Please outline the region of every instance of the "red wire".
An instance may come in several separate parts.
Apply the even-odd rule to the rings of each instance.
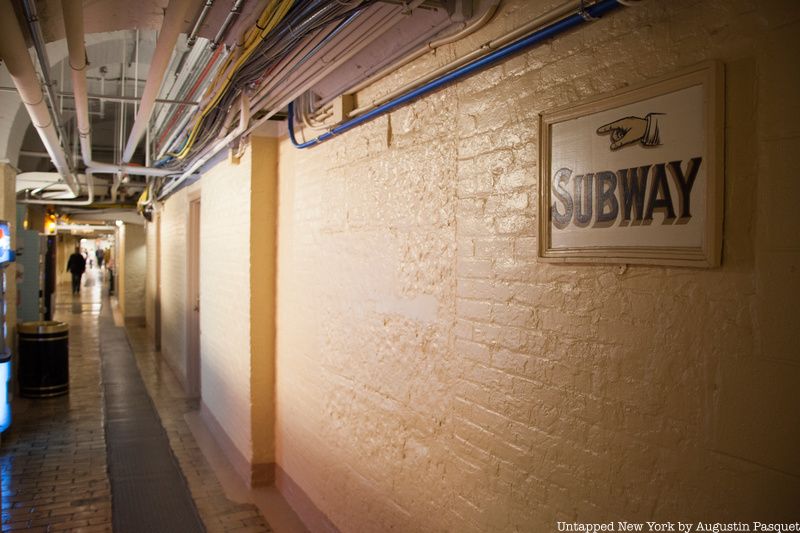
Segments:
[[[187,94],[185,99],[191,99],[197,89],[208,73],[211,67],[215,62],[223,47],[218,47]],[[188,106],[184,106],[181,110],[172,115],[158,140],[159,147],[163,143],[166,136],[172,127],[178,119],[178,117],[184,114]]]

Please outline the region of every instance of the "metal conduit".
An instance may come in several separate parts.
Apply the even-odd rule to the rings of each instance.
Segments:
[[[183,25],[183,21],[192,3],[191,0],[171,0],[168,6],[150,66],[146,84],[142,94],[141,104],[124,150],[122,158],[123,163],[129,163],[151,117],[157,95],[165,74],[174,48]]]
[[[87,194],[87,199],[83,200],[65,200],[51,199],[47,200],[25,199],[16,199],[16,203],[24,204],[47,205],[83,206],[90,206],[94,201],[94,178],[91,169],[86,169],[85,178]]]
[[[209,12],[213,5],[214,0],[206,0],[206,1],[198,17],[188,38],[187,42],[187,46],[191,47],[195,44],[200,30]]]
[[[182,132],[193,115],[186,113],[186,107],[179,110],[173,111],[162,130],[161,134],[154,145],[159,149],[156,159],[160,160]],[[183,97],[190,98],[195,97],[195,93],[206,83],[206,79],[210,72],[214,72],[224,60],[224,55],[220,52],[225,48],[218,48],[207,62],[205,66],[196,78],[187,92]]]
[[[219,29],[216,35],[209,45],[212,50],[216,49],[225,37],[230,26],[241,13],[241,9],[244,3],[244,0],[234,0],[234,3],[231,9],[222,25]]]
[[[580,10],[576,13],[536,31],[525,37],[419,87],[408,92],[358,117],[345,122],[325,133],[301,144],[296,139],[293,122],[294,112],[294,103],[289,104],[288,123],[290,139],[296,148],[302,149],[317,145],[335,136],[373,119],[420,97],[434,91],[451,82],[467,76],[557,35],[608,13],[622,5],[619,0],[601,0],[595,4]]]
[[[96,100],[113,102],[134,103],[140,103],[140,98],[133,96],[123,96],[105,95],[87,94],[86,97],[91,100]],[[190,100],[168,99],[156,99],[154,103],[194,107],[200,106],[198,102]],[[74,93],[64,92],[57,92],[59,97],[75,98]],[[0,91],[4,88],[0,87]]]

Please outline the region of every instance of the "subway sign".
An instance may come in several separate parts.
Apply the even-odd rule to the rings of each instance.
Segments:
[[[564,262],[642,263],[704,267],[718,266],[720,260],[722,212],[722,167],[723,69],[720,63],[706,63],[667,78],[543,114],[540,121],[539,256],[543,261]]]

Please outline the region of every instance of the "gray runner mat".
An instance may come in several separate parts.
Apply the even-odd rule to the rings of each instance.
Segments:
[[[115,326],[112,319],[105,312],[100,319],[100,340],[104,394],[107,456],[112,496],[112,510],[113,530],[118,533],[158,533],[188,533],[205,531],[184,478],[170,447],[168,438],[142,380],[124,330]]]

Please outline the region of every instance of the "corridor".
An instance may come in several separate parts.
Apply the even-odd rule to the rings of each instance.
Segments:
[[[565,531],[800,531],[800,355],[796,333],[800,328],[800,225],[792,199],[800,198],[800,2],[785,0],[216,0],[0,0],[0,267],[5,276],[0,317],[0,402],[14,418],[9,427],[0,413],[3,531],[265,531],[288,533],[553,533]],[[41,314],[70,324],[70,395],[38,402],[20,397],[19,342]],[[72,257],[75,272],[90,267],[79,295],[71,296],[64,269]]]
[[[55,318],[70,325],[70,394],[50,399],[15,399],[14,424],[3,436],[2,456],[2,531],[112,531],[175,531],[211,531],[263,532],[271,530],[254,505],[236,503],[228,500],[183,417],[197,407],[195,402],[187,398],[157,353],[148,350],[142,328],[128,328],[129,344],[117,312],[116,321],[104,281],[105,271],[88,269],[79,295],[71,296],[68,283],[59,284]],[[147,394],[136,390],[138,377],[125,372],[134,367],[132,346]],[[158,415],[150,409],[151,399]]]

